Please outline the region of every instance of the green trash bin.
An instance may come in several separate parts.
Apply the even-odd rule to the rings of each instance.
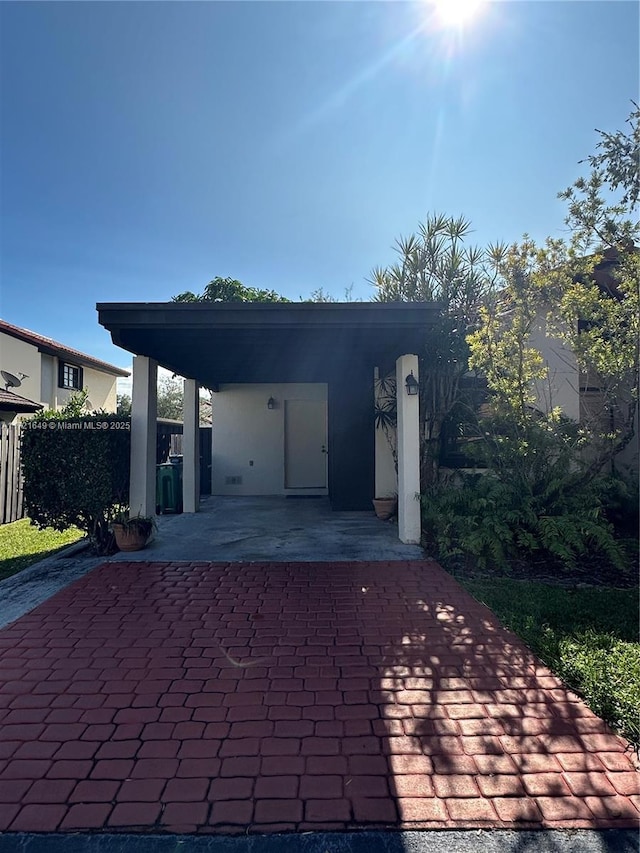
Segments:
[[[183,509],[182,464],[164,463],[157,466],[157,476],[156,480],[157,492],[156,500],[158,513],[181,513]]]

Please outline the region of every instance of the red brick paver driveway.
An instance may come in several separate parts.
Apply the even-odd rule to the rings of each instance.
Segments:
[[[631,827],[638,821],[638,782],[626,743],[612,733],[479,604],[433,562],[416,563],[266,564],[108,564],[100,567],[0,633],[0,831],[163,830],[174,832],[217,832],[345,829],[362,825],[411,828],[540,827]]]

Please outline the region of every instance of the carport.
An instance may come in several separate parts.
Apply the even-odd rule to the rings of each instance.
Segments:
[[[369,510],[376,491],[376,449],[373,411],[374,377],[397,372],[399,534],[403,542],[416,542],[420,535],[419,506],[415,498],[419,490],[418,395],[407,394],[406,379],[411,373],[418,380],[418,356],[439,312],[437,305],[422,303],[288,303],[102,303],[97,306],[99,321],[110,333],[115,344],[135,354],[133,376],[131,509],[150,516],[155,510],[154,456],[157,365],[162,366],[185,377],[184,444],[184,507],[187,512],[198,511],[198,481],[197,438],[199,385],[218,393],[227,385],[271,383],[323,383],[327,389],[327,489],[332,508],[339,510]],[[238,429],[250,429],[251,424],[239,424]]]

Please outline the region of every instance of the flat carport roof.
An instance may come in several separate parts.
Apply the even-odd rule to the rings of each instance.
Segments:
[[[209,387],[224,383],[247,382],[328,382],[335,371],[377,366],[384,370],[391,370],[398,355],[422,350],[425,334],[438,318],[440,306],[434,303],[98,303],[99,323],[110,332],[114,343],[133,353],[150,357],[177,373]]]
[[[328,398],[328,483],[332,507],[337,510],[362,510],[368,508],[375,489],[375,427],[373,413],[374,367],[383,375],[393,370],[400,355],[423,353],[426,337],[439,316],[440,306],[434,303],[105,303],[97,305],[100,323],[111,332],[114,343],[134,353],[155,360],[159,364],[216,392],[223,385],[239,383],[326,383]]]

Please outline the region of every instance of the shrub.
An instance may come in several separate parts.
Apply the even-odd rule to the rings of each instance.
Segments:
[[[527,484],[517,480],[500,479],[492,473],[481,475],[463,475],[460,488],[440,486],[422,497],[422,510],[425,533],[430,544],[441,558],[457,555],[473,556],[481,568],[490,566],[505,568],[511,560],[519,558],[545,557],[567,569],[576,569],[577,557],[595,552],[620,571],[625,569],[627,561],[625,553],[603,511],[604,484],[596,479],[585,485],[567,475],[556,478],[551,469],[546,479]]]
[[[116,510],[128,502],[129,486],[130,420],[117,415],[96,414],[91,416],[62,418],[53,416],[31,419],[22,426],[21,445],[25,504],[28,516],[40,528],[51,527],[57,530],[63,530],[73,525],[86,532],[99,555],[113,551],[113,542],[109,524]]]
[[[589,700],[590,706],[595,713],[609,721],[613,727],[624,732],[627,738],[635,744],[640,743],[640,723],[638,719],[638,710],[640,698],[640,647],[637,642],[624,641],[612,636],[591,630],[576,637],[563,637],[559,644],[559,652],[562,663],[559,674],[571,684],[580,685],[580,690]]]

